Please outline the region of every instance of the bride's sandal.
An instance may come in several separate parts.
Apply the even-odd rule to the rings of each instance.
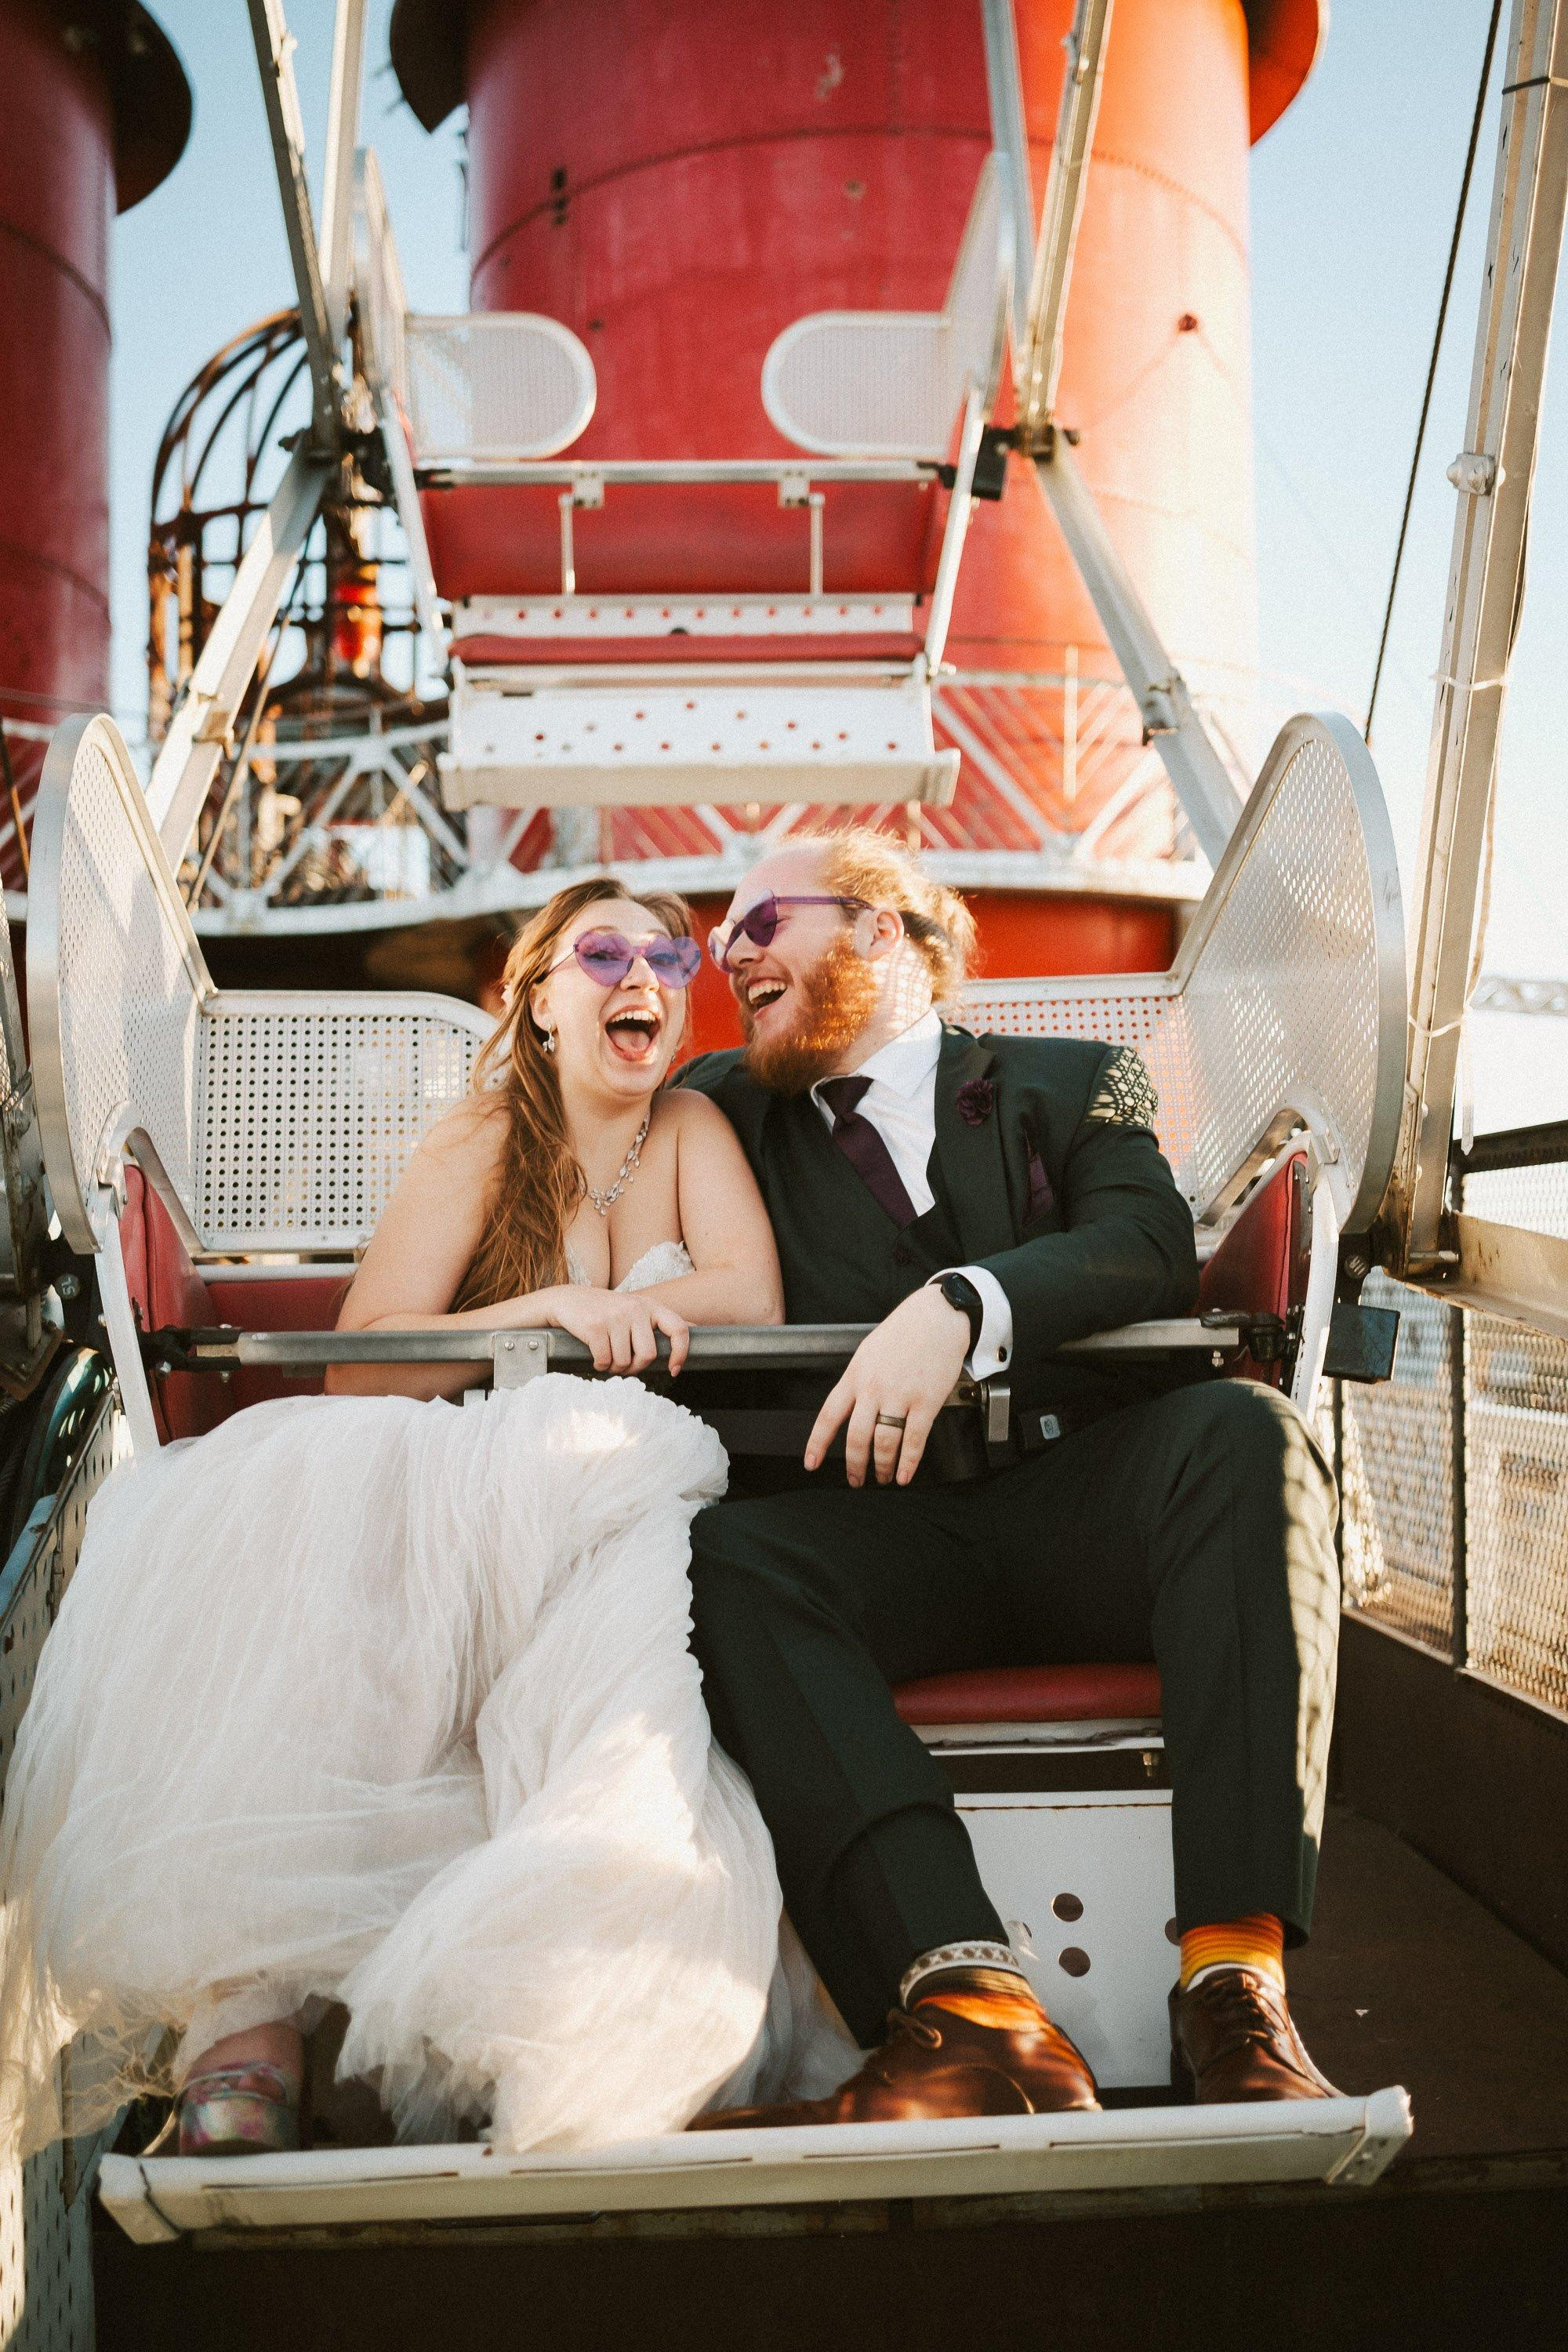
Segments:
[[[300,2090],[280,2068],[264,2061],[214,2068],[191,2074],[180,2090],[178,2104],[178,2153],[183,2157],[210,2157],[295,2151],[300,2146]]]

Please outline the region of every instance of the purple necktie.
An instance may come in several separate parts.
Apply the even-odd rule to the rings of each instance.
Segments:
[[[915,1222],[917,1214],[885,1142],[877,1128],[856,1108],[872,1084],[870,1078],[858,1074],[822,1081],[816,1091],[833,1115],[832,1140],[853,1167],[880,1207],[900,1229]]]

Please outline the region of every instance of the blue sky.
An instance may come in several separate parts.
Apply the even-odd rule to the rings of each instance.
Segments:
[[[1307,91],[1253,154],[1253,279],[1261,659],[1300,703],[1328,701],[1363,717],[1489,8],[1480,0],[1340,0],[1323,58]],[[113,428],[115,699],[132,730],[142,723],[145,509],[153,451],[172,401],[200,362],[239,327],[292,297],[243,0],[154,0],[195,87],[195,127],[188,154],[164,188],[119,224],[115,245]],[[1568,613],[1568,374],[1549,381],[1532,528],[1530,588],[1504,733],[1489,967],[1515,974],[1568,971],[1568,772],[1557,698]],[[1408,874],[1418,829],[1455,498],[1443,471],[1461,445],[1496,133],[1495,76],[1378,714],[1374,747]],[[401,103],[384,60],[389,0],[372,0],[364,135],[382,155],[411,303],[431,311],[466,308],[457,125],[427,138]],[[1568,1022],[1479,1016],[1477,1021],[1477,1122],[1488,1126],[1568,1113]],[[289,0],[308,134],[318,168],[331,53],[331,0]]]

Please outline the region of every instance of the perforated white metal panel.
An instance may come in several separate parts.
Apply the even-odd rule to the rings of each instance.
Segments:
[[[197,1116],[201,1147],[193,1219],[207,1248],[351,1249],[371,1234],[417,1142],[467,1089],[475,1056],[492,1024],[474,1008],[453,1000],[368,994],[335,998],[257,992],[217,996],[202,1024]]]
[[[128,1111],[146,1131],[175,1191],[188,1202],[192,1180],[195,1040],[200,1004],[212,985],[149,819],[141,784],[114,722],[101,716],[59,731],[46,763],[35,815],[27,966],[36,1078],[50,1186],[68,1236],[79,1249],[94,1246],[85,1205],[106,1136]]]
[[[847,686],[808,681],[731,683],[692,678],[668,685],[552,684],[516,692],[503,675],[473,677],[459,669],[452,702],[451,750],[438,761],[447,806],[679,805],[787,801],[879,803],[950,800],[959,755],[934,747],[929,688],[916,674]]]
[[[939,461],[946,457],[961,397],[960,372],[953,365],[954,333],[947,320],[930,313],[823,312],[795,322],[770,351],[764,380],[766,404],[773,421],[801,448],[831,454],[900,456]]]
[[[1121,982],[1088,979],[977,982],[965,992],[963,1023],[981,1034],[1033,1037],[1058,1036],[1098,1040],[1135,1049],[1149,1070],[1159,1097],[1158,1130],[1162,1147],[1181,1188],[1196,1211],[1201,1205],[1194,1146],[1191,1072],[1184,1005],[1172,981],[1163,974]]]
[[[1159,1136],[1184,1194],[1199,1213],[1218,1196],[1282,1112],[1299,1113],[1331,1166],[1341,1223],[1376,1207],[1392,1150],[1404,1063],[1404,965],[1396,872],[1383,805],[1363,747],[1363,774],[1352,777],[1339,721],[1292,719],[1270,756],[1172,974],[1140,982],[1089,979],[978,983],[965,997],[965,1019],[996,1034],[1089,1036],[1134,1047],[1146,1062],[1160,1095]]]
[[[942,312],[825,311],[804,318],[784,330],[768,352],[763,373],[763,401],[772,422],[797,446],[824,454],[945,459],[960,408],[970,390],[979,391],[988,410],[999,372],[1011,282],[1011,219],[1000,203],[996,158],[983,168]]]
[[[1371,1140],[1379,1076],[1380,1008],[1378,930],[1367,849],[1344,761],[1333,742],[1313,738],[1294,750],[1246,856],[1240,861],[1188,977],[1185,994],[1200,1090],[1194,1137],[1199,1189],[1214,1192],[1281,1105],[1321,1105],[1346,1166],[1352,1195],[1358,1188]]]
[[[460,317],[406,317],[403,329],[409,417],[418,462],[542,458],[563,449],[581,434],[592,415],[596,399],[596,381],[590,353],[570,331],[551,319],[526,313],[477,313]]]

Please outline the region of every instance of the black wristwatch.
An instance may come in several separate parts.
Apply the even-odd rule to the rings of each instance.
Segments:
[[[984,1321],[984,1301],[974,1285],[961,1272],[950,1271],[942,1276],[938,1286],[943,1298],[952,1306],[967,1316],[970,1328],[970,1353],[978,1343]]]

